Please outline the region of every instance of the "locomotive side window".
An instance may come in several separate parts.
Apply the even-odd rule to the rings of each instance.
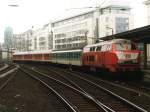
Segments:
[[[101,51],[102,46],[97,46],[96,51]]]
[[[101,49],[101,51],[106,51],[107,49],[107,45],[103,45]]]
[[[95,51],[95,47],[90,47],[90,51]]]
[[[107,49],[105,50],[110,51],[111,49],[111,45],[107,45]]]

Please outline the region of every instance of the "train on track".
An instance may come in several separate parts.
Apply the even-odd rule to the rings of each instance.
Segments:
[[[92,45],[88,45],[86,46],[82,49],[69,50],[55,51],[47,50],[49,51],[35,51],[23,52],[13,53],[13,61],[19,62],[20,61],[42,62],[46,62],[53,63],[68,65],[73,66],[85,67],[95,71],[100,69],[104,69],[109,71],[111,72],[115,72],[122,71],[120,72],[133,71],[140,71],[141,56],[141,51],[137,49],[137,45],[133,42],[129,40],[125,39],[112,39],[114,40],[104,41]]]

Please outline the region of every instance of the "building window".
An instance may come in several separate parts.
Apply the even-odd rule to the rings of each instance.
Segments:
[[[106,32],[106,36],[110,35],[109,34],[109,32]]]
[[[105,22],[109,22],[109,17],[106,17],[105,20]]]
[[[116,17],[116,33],[120,33],[128,30],[129,26],[129,22],[128,24],[129,18]]]

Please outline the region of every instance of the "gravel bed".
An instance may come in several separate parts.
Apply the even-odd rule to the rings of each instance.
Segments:
[[[24,74],[23,72],[19,71],[18,71],[16,75],[8,84],[1,92],[0,90],[0,112],[56,112],[56,104],[57,106],[56,100],[52,97],[50,96],[52,95],[47,88],[43,87],[40,83]]]

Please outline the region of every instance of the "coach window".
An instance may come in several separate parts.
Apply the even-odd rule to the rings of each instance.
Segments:
[[[78,53],[78,59],[80,59],[80,57],[81,53],[79,51]]]
[[[76,57],[76,52],[74,52],[73,54],[73,58],[75,61]]]
[[[75,52],[70,52],[70,58],[73,59],[73,53]]]
[[[78,57],[78,53],[76,51],[75,55],[75,59],[79,58]]]

